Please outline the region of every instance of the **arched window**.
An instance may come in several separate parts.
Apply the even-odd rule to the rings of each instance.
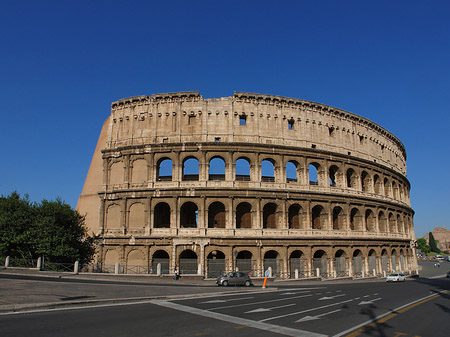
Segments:
[[[361,220],[361,215],[358,209],[357,208],[353,208],[351,211],[350,218],[350,229],[353,230],[361,230],[362,226],[361,225],[362,218]]]
[[[296,182],[298,181],[297,174],[297,167],[298,163],[294,161],[289,161],[286,165],[286,182],[288,183],[292,182]]]
[[[329,173],[330,185],[331,187],[335,187],[337,186],[336,181],[336,175],[339,169],[337,166],[334,165],[329,168]]]
[[[378,175],[374,175],[374,190],[375,194],[381,194],[381,180],[379,176]]]
[[[398,231],[397,228],[396,220],[393,214],[391,213],[389,213],[389,229],[391,233],[396,233]]]
[[[342,230],[344,229],[345,221],[345,217],[344,212],[342,208],[338,206],[335,206],[333,210],[333,230]]]
[[[354,170],[350,168],[351,169],[348,169],[346,174],[347,180],[347,187],[349,188],[356,189],[357,187],[357,178],[356,174]]]
[[[361,183],[362,191],[365,192],[370,192],[371,190],[370,185],[370,181],[368,173],[365,171],[363,171],[361,175]]]
[[[220,202],[214,202],[209,206],[208,211],[208,228],[225,228],[226,220],[225,206]]]
[[[318,171],[320,167],[320,165],[316,163],[312,163],[308,165],[309,179],[310,186],[311,185],[318,185]]]
[[[277,220],[276,215],[277,205],[274,203],[268,203],[264,206],[263,211],[263,228],[268,229],[266,228],[273,229],[277,228]]]
[[[163,202],[160,202],[155,206],[154,211],[154,228],[170,228],[170,207],[167,203]]]
[[[384,180],[384,193],[386,197],[389,197],[390,195],[390,186],[389,181],[386,177]]]
[[[236,160],[236,170],[235,168],[236,173],[235,173],[237,182],[238,181],[250,181],[250,163],[248,159],[246,158],[240,158]]]
[[[375,217],[372,211],[370,210],[366,210],[365,214],[366,230],[369,231],[375,231],[376,227]]]
[[[220,157],[216,157],[212,159],[211,159],[209,163],[209,180],[216,181],[224,181],[225,179],[225,161]]]
[[[288,210],[289,216],[289,229],[301,229],[302,227],[301,214],[301,208],[298,204],[294,204],[289,207],[289,212]]]
[[[180,224],[182,228],[197,228],[198,226],[198,208],[196,204],[192,202],[186,202],[181,206],[180,213]]]
[[[251,206],[249,203],[243,202],[238,205],[236,209],[236,228],[252,228]]]
[[[183,161],[183,180],[186,181],[194,181],[199,180],[199,163],[197,159],[193,157],[189,157]]]
[[[271,160],[266,159],[261,162],[261,181],[264,182],[273,182],[275,181],[275,177],[274,164]]]
[[[382,232],[387,232],[387,219],[384,213],[385,212],[380,211],[378,216],[379,226],[379,231]]]
[[[172,160],[171,160],[167,158],[163,158],[158,161],[157,166],[157,180],[160,181],[171,181],[172,179],[172,168],[173,168],[172,164]]]
[[[312,229],[322,229],[323,222],[322,215],[323,207],[319,205],[317,205],[313,207],[312,212],[312,218],[311,216],[312,224]]]

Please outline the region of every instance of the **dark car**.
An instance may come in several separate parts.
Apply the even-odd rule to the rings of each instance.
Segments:
[[[253,285],[251,280],[248,274],[243,272],[230,272],[218,278],[217,278],[216,282],[219,286],[238,285],[250,286]]]
[[[447,278],[448,276],[450,279],[450,270],[447,274]]]

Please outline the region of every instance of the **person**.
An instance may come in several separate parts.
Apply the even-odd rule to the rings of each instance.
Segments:
[[[179,273],[178,268],[179,267],[175,266],[174,271],[174,280],[177,280],[179,277]]]

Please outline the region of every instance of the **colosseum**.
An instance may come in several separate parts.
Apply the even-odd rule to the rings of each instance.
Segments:
[[[413,272],[417,267],[414,246],[413,212],[409,198],[410,184],[406,176],[406,154],[404,145],[393,134],[368,119],[340,109],[299,99],[240,92],[230,97],[204,98],[197,92],[179,92],[126,98],[112,103],[110,116],[104,123],[77,208],[84,215],[90,231],[100,237],[96,262],[101,271],[171,275],[176,267],[183,276],[210,278],[224,272],[239,270],[249,272],[256,278],[269,271],[274,278],[353,278],[381,276],[390,271]]]

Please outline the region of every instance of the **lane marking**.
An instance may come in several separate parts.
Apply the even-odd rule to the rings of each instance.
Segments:
[[[303,330],[296,329],[265,323],[242,318],[236,317],[214,312],[198,309],[199,308],[190,307],[175,303],[161,300],[156,300],[152,301],[152,305],[153,304],[184,312],[231,323],[241,326],[244,325],[249,327],[280,334],[288,336],[307,337],[326,337],[326,335],[316,333]]]
[[[255,302],[249,303],[239,304],[240,308],[241,306],[258,305],[256,304],[270,303],[282,301],[285,301],[293,299],[298,298],[310,297],[314,295],[310,294],[306,294],[304,295],[294,296],[294,297],[278,299]],[[210,308],[207,310],[214,311],[212,310],[226,309],[231,307],[235,307],[237,305],[230,305],[228,306],[224,306],[220,307]]]
[[[386,321],[419,305],[427,302],[433,299],[438,297],[442,294],[446,294],[449,293],[449,290],[445,290],[419,299],[406,304],[395,309],[391,310],[372,319],[355,326],[339,333],[332,337],[339,337],[345,335],[348,337],[355,337],[365,332],[373,328],[378,324],[386,322]]]
[[[320,301],[323,300],[335,299],[334,298],[345,296],[347,294],[338,294],[340,295],[330,296],[329,297],[327,296],[317,299]]]
[[[295,303],[291,304],[289,304],[281,306],[274,307],[270,308],[260,308],[245,312],[246,314],[251,313],[265,312],[270,311],[276,309],[287,307],[294,306],[297,304]]]
[[[381,298],[377,298],[375,299],[366,301],[362,301],[359,303],[358,304],[358,305],[373,304],[373,302],[383,299]]]
[[[221,303],[235,301],[248,299],[252,299],[255,297],[245,297],[243,298],[239,298],[223,300],[218,299],[206,301],[204,302],[199,302],[199,304],[214,303]]]
[[[319,319],[324,316],[328,315],[341,311],[341,309],[337,309],[329,312],[314,316],[306,316],[296,321],[297,322],[301,322],[315,320]]]
[[[308,309],[296,312],[278,316],[266,318],[259,321],[259,322],[263,322],[275,319],[282,318],[294,315],[302,314],[303,313],[321,309],[337,305],[346,303],[354,301],[352,300],[354,299],[350,299],[344,301],[335,303],[313,308]]]

